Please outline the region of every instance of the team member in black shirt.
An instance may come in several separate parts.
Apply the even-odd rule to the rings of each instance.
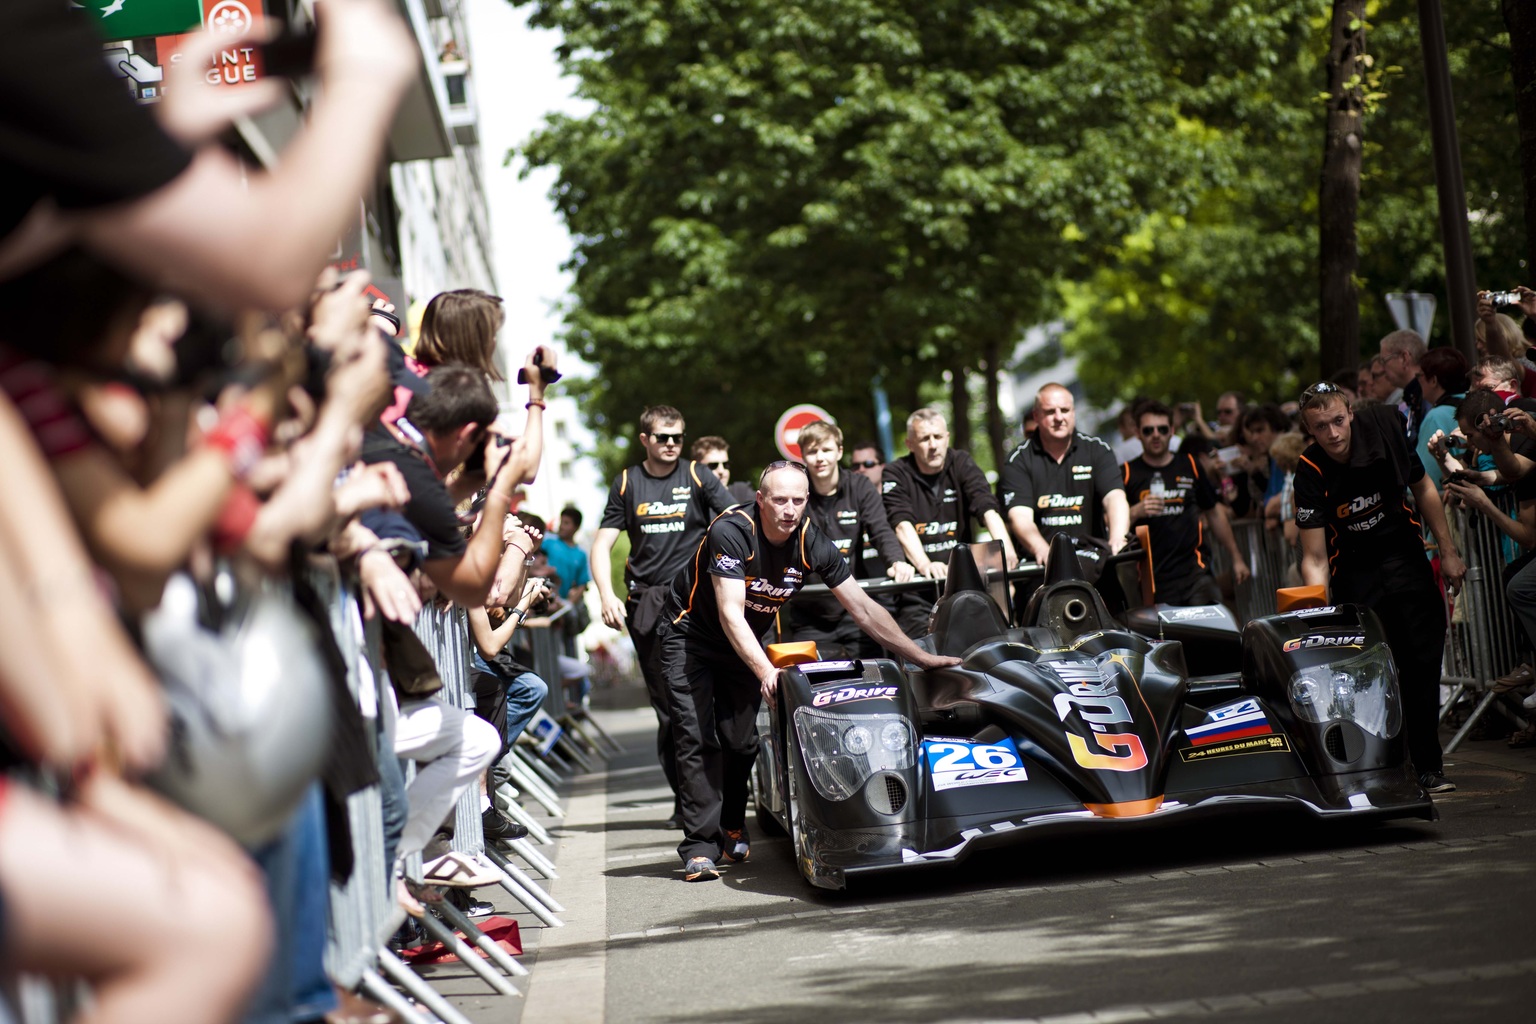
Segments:
[[[1050,539],[1058,533],[1107,539],[1112,554],[1124,546],[1129,525],[1128,505],[1120,471],[1110,448],[1099,439],[1076,431],[1074,396],[1063,386],[1052,383],[1038,390],[1034,408],[1039,430],[1011,453],[999,476],[999,491],[1008,522],[1020,544],[1037,562],[1045,563]]]
[[[1459,587],[1466,571],[1448,529],[1440,499],[1407,441],[1404,419],[1396,409],[1370,405],[1353,413],[1335,385],[1321,382],[1303,392],[1300,404],[1303,425],[1314,440],[1301,457],[1294,479],[1296,519],[1303,545],[1302,575],[1307,585],[1330,585],[1334,602],[1360,604],[1372,609],[1381,619],[1398,672],[1409,755],[1425,789],[1435,794],[1456,788],[1443,775],[1442,753],[1438,737],[1438,696],[1446,624],[1445,607],[1423,547],[1422,527],[1405,497],[1408,490],[1440,547],[1441,572],[1449,588]]]
[[[1204,554],[1204,527],[1207,523],[1221,545],[1231,554],[1235,583],[1241,583],[1251,575],[1233,536],[1226,506],[1220,503],[1199,460],[1194,455],[1176,454],[1171,450],[1172,411],[1161,403],[1148,400],[1134,409],[1144,452],[1123,465],[1124,491],[1136,501],[1129,509],[1131,523],[1146,522],[1150,539],[1154,595],[1157,602],[1179,605],[1219,603],[1221,593]]]
[[[810,486],[803,465],[776,461],[765,470],[753,506],[736,506],[714,520],[686,569],[669,590],[659,634],[664,669],[672,698],[685,837],[678,847],[689,882],[717,878],[716,860],[743,861],[750,852],[744,824],[748,778],[757,750],[755,719],[761,698],[773,695],[778,677],[759,641],[784,603],[813,575],[820,575],[861,628],[899,656],[927,670],[958,664],[959,659],[928,654],[905,637],[892,618],[852,581],[849,568],[833,542],[804,519]]]
[[[920,575],[939,580],[945,577],[949,552],[958,545],[972,542],[972,519],[980,518],[994,539],[1002,540],[1007,568],[1014,568],[1018,560],[996,501],[982,472],[967,452],[949,449],[950,436],[944,416],[933,408],[922,408],[912,413],[907,422],[906,442],[910,454],[886,464],[882,471],[882,490],[887,517],[909,562]],[[897,617],[908,637],[924,635],[932,602],[918,594],[902,594]]]
[[[658,725],[657,755],[675,797],[679,792],[670,703],[660,665],[655,630],[667,587],[681,572],[713,516],[732,503],[716,475],[698,463],[680,458],[685,434],[683,415],[670,405],[648,407],[641,415],[639,440],[646,457],[640,464],[624,470],[613,484],[589,557],[592,580],[600,597],[603,622],[614,629],[628,628]],[[611,552],[620,530],[627,533],[631,547],[624,574],[629,597],[621,603],[612,585]],[[677,806],[668,827],[676,827]]]
[[[874,484],[860,474],[841,472],[842,432],[833,424],[816,421],[803,429],[797,440],[812,484],[805,518],[831,539],[857,579],[881,579],[910,580],[914,575],[888,522],[881,498]],[[879,648],[860,629],[836,598],[830,595],[801,595],[785,607],[780,624],[793,640],[817,640],[822,657],[879,657]]]

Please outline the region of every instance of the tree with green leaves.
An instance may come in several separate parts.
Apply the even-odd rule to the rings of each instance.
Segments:
[[[882,376],[899,413],[918,403],[922,384],[983,366],[994,373],[1025,327],[1059,312],[1058,281],[1089,277],[1150,226],[1195,212],[1204,197],[1241,179],[1241,141],[1220,125],[1245,108],[1262,108],[1268,83],[1298,58],[1309,39],[1295,3],[1264,10],[1210,0],[1087,0],[1008,3],[809,0],[799,3],[529,0],[534,24],[562,31],[561,60],[595,110],[587,117],[556,117],[523,149],[530,166],[559,168],[553,196],[576,241],[568,341],[601,371],[588,405],[599,425],[625,426],[646,402],[670,400],[699,428],[723,434],[752,461],[768,456],[772,420],[792,400],[825,404],[855,433],[869,432],[869,381]]]
[[[963,384],[978,370],[995,379],[1026,326],[1063,317],[1089,398],[1101,404],[1137,393],[1208,398],[1232,386],[1262,396],[1284,394],[1319,371],[1319,175],[1331,10],[1307,0],[1232,3],[1228,0],[799,0],[510,0],[531,7],[533,24],[563,33],[559,57],[593,112],[552,118],[520,151],[529,166],[558,169],[552,197],[575,242],[565,340],[599,371],[583,398],[593,425],[610,437],[628,435],[642,406],[661,401],[681,407],[695,433],[721,433],[746,465],[773,458],[771,426],[786,405],[809,400],[829,408],[851,435],[872,434],[871,380],[883,379],[898,419],[923,400],[946,397],[939,381],[950,370],[960,438],[969,425]],[[1370,348],[1388,325],[1380,293],[1401,288],[1435,291],[1439,262],[1423,94],[1415,85],[1417,38],[1413,0],[1368,0],[1377,102],[1360,143],[1358,305],[1361,339]],[[1492,134],[1464,130],[1480,279],[1503,283],[1523,247],[1508,47],[1495,0],[1477,0],[1449,22],[1459,108]],[[992,391],[982,413],[993,452],[1003,451],[1005,429]]]

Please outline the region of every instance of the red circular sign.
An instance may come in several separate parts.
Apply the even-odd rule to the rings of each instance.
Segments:
[[[775,427],[775,443],[780,453],[787,459],[800,460],[802,456],[797,440],[801,430],[811,423],[819,421],[835,424],[835,419],[825,410],[813,404],[800,404],[788,408],[779,418]]]

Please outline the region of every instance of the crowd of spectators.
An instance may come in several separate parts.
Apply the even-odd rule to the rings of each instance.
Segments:
[[[318,6],[315,97],[306,122],[268,172],[240,165],[216,141],[232,124],[277,100],[279,81],[231,91],[204,85],[198,69],[227,39],[194,38],[154,108],[137,106],[104,65],[99,36],[82,10],[51,0],[16,0],[0,7],[0,49],[8,99],[0,104],[0,162],[8,187],[0,207],[0,450],[7,475],[0,510],[0,970],[87,982],[92,1022],[373,1020],[378,1010],[333,987],[323,964],[332,878],[344,882],[365,853],[392,867],[391,893],[408,915],[445,896],[441,886],[487,866],[448,850],[444,830],[461,795],[477,785],[488,839],[525,834],[491,803],[486,774],[537,711],[549,684],[517,659],[519,626],[582,596],[568,552],[558,574],[545,568],[542,527],[512,513],[517,491],[540,467],[545,388],[559,378],[552,352],[526,352],[513,393],[527,416],[503,417],[496,395],[500,299],[467,289],[433,297],[409,355],[392,305],[367,299],[368,273],[341,274],[324,265],[375,178],[389,123],[419,56],[394,7],[380,0],[327,0]],[[474,714],[442,699],[439,667],[411,627],[433,600],[468,608],[474,643]],[[377,622],[389,685],[375,687],[381,709],[352,694],[342,650],[359,642],[334,620],[319,588],[339,578],[361,621]],[[384,836],[351,834],[346,798],[376,784],[384,802]],[[584,665],[560,672],[579,705]],[[425,859],[420,878],[406,877],[414,853]]]

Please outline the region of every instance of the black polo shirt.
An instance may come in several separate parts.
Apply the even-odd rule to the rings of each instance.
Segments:
[[[714,519],[684,571],[673,584],[662,613],[675,628],[717,653],[735,653],[720,621],[720,613],[711,575],[746,582],[745,619],[754,636],[760,637],[768,630],[780,608],[804,586],[810,577],[817,576],[831,588],[850,578],[850,569],[834,543],[813,524],[804,519],[784,544],[769,543],[762,534],[759,509],[755,506],[735,506]]]
[[[1046,542],[1059,532],[1081,537],[1105,537],[1103,502],[1108,493],[1123,489],[1121,474],[1111,448],[1100,439],[1077,431],[1063,460],[1058,463],[1035,438],[1028,439],[1011,453],[999,474],[998,494],[1005,513],[1016,506],[1033,509],[1034,521]]]
[[[1386,561],[1425,557],[1421,527],[1405,490],[1426,474],[1422,463],[1408,446],[1404,417],[1397,409],[1385,406],[1368,406],[1355,411],[1352,425],[1351,452],[1346,464],[1334,460],[1315,442],[1302,453],[1294,478],[1295,521],[1299,529],[1325,529],[1331,574],[1371,574]]]
[[[930,560],[944,562],[955,545],[973,541],[972,520],[999,508],[984,475],[967,452],[950,449],[940,470],[934,474],[921,474],[912,453],[886,464],[883,471],[881,488],[887,517],[893,528],[903,522],[912,522],[924,551]]]
[[[1202,513],[1216,507],[1217,496],[1198,460],[1192,455],[1176,455],[1168,465],[1154,468],[1139,456],[1123,466],[1123,479],[1128,501],[1135,505],[1147,498],[1153,476],[1160,473],[1164,486],[1164,508],[1161,513],[1138,521],[1148,526],[1155,591],[1178,591],[1177,585],[1208,569],[1205,548]]]
[[[652,476],[641,464],[624,469],[612,485],[599,527],[625,531],[632,545],[625,569],[626,585],[631,592],[670,582],[683,570],[713,516],[730,506],[730,497],[715,475],[697,462],[679,460],[667,476]]]

